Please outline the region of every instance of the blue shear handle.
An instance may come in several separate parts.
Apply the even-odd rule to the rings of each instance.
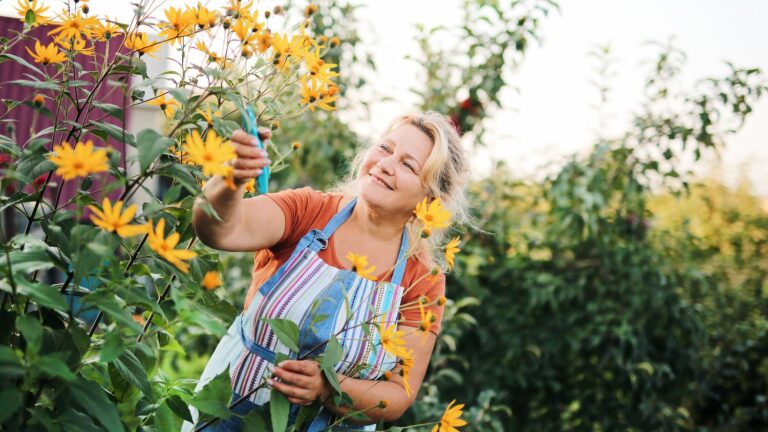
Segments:
[[[259,135],[255,116],[251,106],[246,106],[246,113],[243,113],[244,122],[246,126],[246,131],[257,139],[259,148],[264,150],[265,146]],[[258,185],[259,194],[266,194],[268,191],[268,187],[270,172],[270,166],[265,166],[262,170],[262,172],[257,179]]]

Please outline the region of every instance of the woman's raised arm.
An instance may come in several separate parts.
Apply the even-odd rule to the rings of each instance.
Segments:
[[[274,201],[263,195],[243,200],[244,184],[261,173],[262,169],[270,163],[266,151],[258,148],[253,142],[255,138],[240,130],[233,133],[232,140],[237,156],[235,161],[233,174],[236,190],[231,190],[225,183],[221,176],[214,176],[208,181],[203,189],[204,195],[221,218],[220,220],[206,214],[202,207],[205,202],[204,198],[197,198],[193,206],[192,224],[200,240],[212,248],[228,251],[254,251],[267,248],[277,243],[283,234],[285,224],[283,212]],[[259,132],[262,139],[266,141],[271,137],[271,130],[262,127]]]

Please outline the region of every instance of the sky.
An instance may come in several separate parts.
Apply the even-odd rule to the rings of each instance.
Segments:
[[[588,82],[595,77],[595,62],[587,55],[595,46],[610,44],[616,64],[611,98],[606,111],[611,115],[606,130],[613,134],[627,130],[632,113],[639,109],[647,64],[659,52],[645,45],[650,40],[665,42],[672,36],[675,46],[687,53],[687,63],[680,76],[681,83],[688,89],[703,78],[724,75],[727,71],[725,60],[741,67],[758,67],[768,72],[768,51],[764,46],[768,33],[764,21],[768,16],[768,1],[758,0],[560,0],[561,10],[543,20],[539,33],[542,43],[531,45],[522,66],[506,75],[517,90],[509,89],[502,93],[503,107],[487,119],[487,148],[473,151],[473,168],[476,176],[485,175],[496,159],[503,159],[520,178],[538,179],[557,168],[569,155],[587,153],[594,142],[599,117],[591,105],[597,101],[598,93]],[[461,19],[460,0],[399,0],[377,1],[357,1],[363,5],[358,14],[360,32],[367,47],[374,55],[378,66],[374,92],[391,96],[394,100],[374,103],[370,123],[352,125],[361,133],[373,137],[385,128],[390,119],[401,112],[412,110],[416,100],[408,89],[418,84],[419,67],[404,56],[419,54],[415,27],[418,22],[427,26],[458,24]],[[768,198],[768,100],[763,97],[741,131],[729,139],[721,156],[723,180],[732,185],[745,176],[757,194]],[[130,16],[130,1],[90,0],[94,13],[108,12],[112,16]],[[0,0],[0,14],[13,15],[15,2]],[[169,0],[164,5],[175,6],[186,3],[181,0]],[[224,3],[211,0],[211,5]]]

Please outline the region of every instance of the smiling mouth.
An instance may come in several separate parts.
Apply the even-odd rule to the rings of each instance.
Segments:
[[[370,174],[374,181],[384,187],[390,190],[395,190],[391,187],[379,177],[373,174]]]

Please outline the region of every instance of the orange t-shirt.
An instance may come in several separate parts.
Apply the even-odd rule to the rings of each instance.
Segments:
[[[324,193],[307,187],[303,188],[267,194],[283,211],[285,219],[285,229],[279,242],[270,248],[255,253],[251,284],[247,294],[244,308],[246,309],[258,289],[274,274],[276,270],[288,260],[301,238],[312,229],[323,229],[336,213],[343,195],[336,193]],[[437,317],[430,328],[433,333],[439,334],[444,307],[434,304],[435,299],[445,294],[445,278],[442,273],[435,278],[427,278],[428,268],[414,257],[408,257],[401,285],[407,289],[401,301],[401,306],[411,302],[415,306],[415,301],[425,294],[431,302],[424,310],[432,310]],[[329,240],[327,248],[320,251],[318,255],[329,265],[338,268],[344,268],[336,256],[333,234]],[[418,328],[420,321],[420,308],[409,306],[407,310],[401,312],[401,319],[408,322],[403,324]],[[391,280],[391,271],[389,274],[384,280]]]

